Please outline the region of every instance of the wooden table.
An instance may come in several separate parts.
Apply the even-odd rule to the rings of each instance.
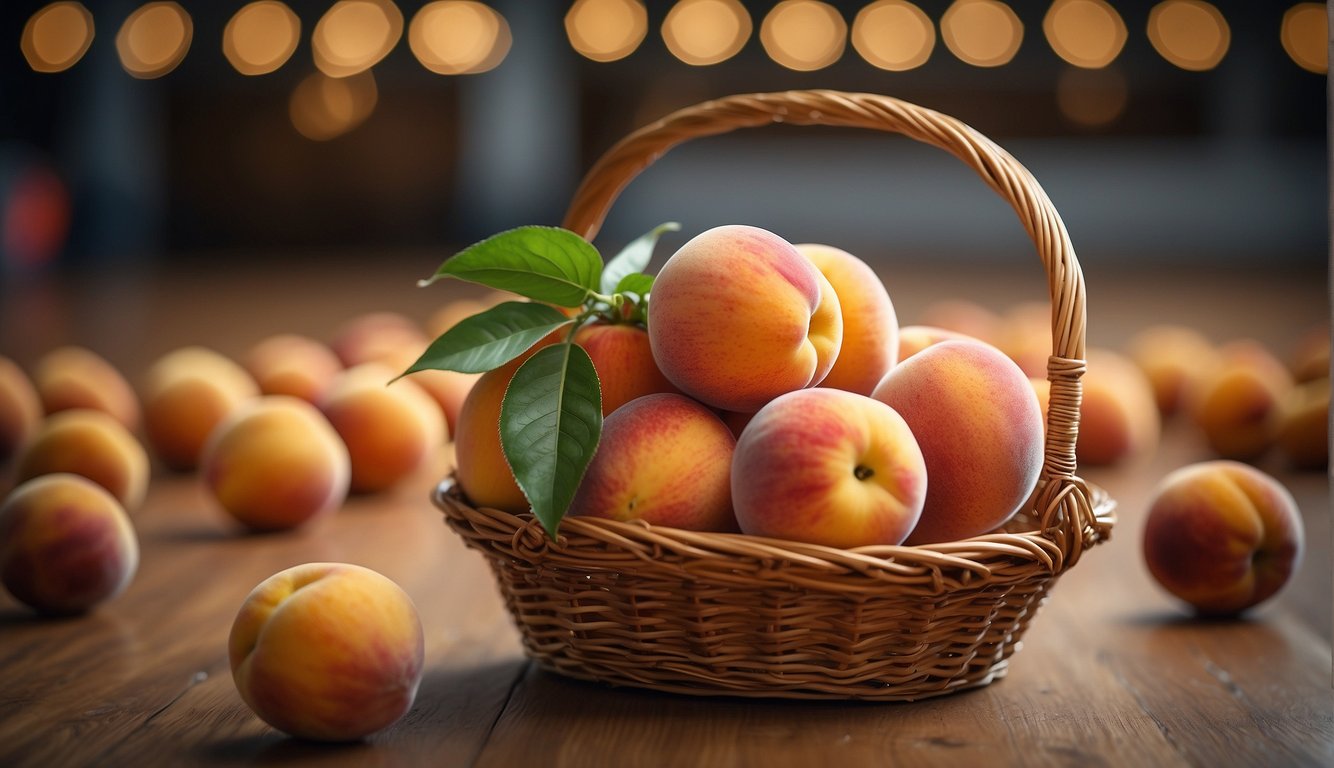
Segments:
[[[1139,539],[1147,498],[1169,469],[1209,456],[1188,424],[1173,423],[1155,453],[1118,468],[1083,471],[1118,499],[1120,517],[1111,541],[1093,550],[1058,584],[1003,679],[985,688],[912,704],[820,703],[688,697],[577,682],[540,670],[526,660],[482,558],[446,529],[427,494],[447,468],[447,457],[390,493],[352,498],[338,515],[307,529],[272,535],[243,535],[212,506],[195,477],[157,471],[145,506],[133,516],[142,547],[141,569],[127,592],[85,617],[41,620],[6,596],[0,599],[0,766],[285,764],[530,766],[661,765],[980,765],[1273,766],[1334,764],[1334,695],[1332,691],[1329,479],[1323,473],[1291,473],[1275,458],[1262,464],[1292,489],[1302,509],[1310,549],[1289,590],[1244,620],[1213,622],[1192,620],[1155,586],[1142,563]],[[422,318],[458,288],[415,289],[411,281],[435,268],[438,255],[321,268],[268,267],[224,272],[166,270],[131,278],[58,278],[10,282],[0,296],[0,351],[26,365],[55,343],[78,342],[94,346],[132,375],[171,347],[197,342],[236,355],[268,332],[295,331],[327,338],[336,323],[361,311],[394,308]],[[240,700],[229,673],[225,642],[233,616],[249,589],[279,569],[308,561],[346,561],[368,566],[395,580],[415,599],[427,633],[427,668],[415,706],[401,721],[361,743],[329,746],[289,739],[257,720]],[[1139,326],[1168,319],[1194,323],[1221,340],[1248,333],[1284,352],[1297,330],[1328,317],[1323,269],[1301,274],[1214,275],[1203,282],[1186,274],[1089,271],[1092,343],[1116,347]],[[999,270],[959,287],[946,270],[928,271],[882,265],[905,323],[930,300],[956,294],[997,306],[1042,295],[1038,271]]]

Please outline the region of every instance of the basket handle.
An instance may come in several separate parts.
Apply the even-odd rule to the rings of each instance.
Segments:
[[[854,127],[901,134],[948,151],[973,169],[985,183],[1012,206],[1035,245],[1047,273],[1052,310],[1052,352],[1046,369],[1051,385],[1044,456],[1036,507],[1042,531],[1057,545],[1063,555],[1053,567],[1059,571],[1072,566],[1083,549],[1097,542],[1103,535],[1091,507],[1089,487],[1074,474],[1082,375],[1085,370],[1085,290],[1082,274],[1064,224],[1045,192],[1025,167],[989,139],[955,118],[884,95],[820,90],[733,95],[684,108],[630,134],[607,151],[586,174],[567,211],[564,226],[592,241],[613,203],[630,181],[668,150],[686,140],[776,123]]]

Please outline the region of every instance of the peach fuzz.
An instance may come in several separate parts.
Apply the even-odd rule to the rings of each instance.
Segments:
[[[872,396],[897,410],[915,435],[925,460],[929,484],[920,521],[905,543],[916,545],[962,539],[992,531],[1010,519],[1030,495],[1037,482],[1043,459],[1044,425],[1037,397],[1027,375],[1011,360],[991,345],[979,341],[951,340],[937,343],[901,362],[877,387]]]
[[[840,302],[828,280],[786,240],[766,230],[742,225],[727,225],[705,231],[684,244],[665,262],[654,281],[648,326],[653,355],[664,375],[685,393],[717,409],[752,412],[781,393],[819,384],[835,363],[843,335]]]
[[[1126,353],[1141,370],[1150,382],[1160,414],[1166,418],[1189,408],[1188,398],[1199,390],[1205,380],[1217,367],[1220,361],[1216,348],[1203,334],[1189,327],[1173,324],[1159,324],[1145,328],[1133,335],[1127,344]]]
[[[1238,614],[1271,598],[1286,584],[1300,562],[1304,545],[1303,523],[1293,497],[1276,479],[1250,466],[1235,461],[1221,460],[1191,464],[1167,475],[1153,493],[1142,535],[1143,558],[1154,579],[1166,590],[1204,615],[1228,616]]]
[[[43,475],[63,472],[80,475],[93,481],[111,493],[125,509],[132,512],[140,507],[146,495],[150,474],[150,464],[147,452],[139,441],[117,420],[105,412],[91,409],[71,409],[46,417],[38,432],[21,453],[16,464],[16,479],[20,482]]]
[[[318,403],[332,380],[344,367],[341,361],[327,345],[313,338],[297,334],[276,334],[264,338],[249,349],[243,359],[243,365],[254,379],[262,394],[294,396],[312,403]]]
[[[843,337],[833,366],[819,386],[869,395],[879,381],[898,362],[899,328],[896,311],[884,284],[872,268],[859,258],[841,249],[819,244],[797,244],[796,249],[814,264],[829,282],[838,298],[843,329]]]
[[[241,366],[214,350],[193,346],[175,350],[159,358],[147,369],[141,389],[145,439],[151,450],[168,468],[182,471],[196,469],[204,446],[214,428],[236,407],[260,394],[255,381]]]
[[[654,359],[648,332],[638,325],[594,322],[580,327],[573,340],[587,352],[595,367],[601,388],[602,408],[604,416],[636,398],[655,393],[679,393],[677,387],[664,376]]]
[[[1308,470],[1324,469],[1328,466],[1329,448],[1329,425],[1330,379],[1322,378],[1304,382],[1292,388],[1284,399],[1281,423],[1277,439],[1280,451],[1292,467]]]
[[[120,594],[132,580],[139,562],[139,547],[133,527],[121,504],[103,488],[85,477],[66,473],[55,473],[32,479],[18,486],[0,505],[0,581],[17,600],[44,614],[72,614],[86,611]]]
[[[84,408],[102,411],[110,415],[132,432],[138,429],[140,420],[140,404],[130,384],[117,368],[100,355],[87,348],[70,345],[52,350],[39,359],[34,369],[33,380],[46,414],[77,408]]]
[[[396,372],[385,366],[372,362],[348,368],[335,378],[319,407],[347,447],[350,460],[350,490],[355,493],[371,493],[385,490],[403,481],[425,466],[442,451],[447,439],[445,419],[438,405],[423,389],[408,379],[392,381]]]
[[[347,447],[317,407],[298,398],[277,395],[259,397],[237,408],[215,428],[201,456],[200,473],[205,487],[223,511],[253,531],[288,530],[333,512],[347,498],[350,476],[350,462]]]
[[[901,327],[899,335],[899,342],[898,363],[909,357],[936,343],[949,340],[980,340],[963,333],[928,325],[913,325]]]
[[[1202,431],[1211,449],[1221,458],[1245,461],[1257,459],[1272,447],[1282,426],[1282,404],[1294,384],[1285,366],[1257,341],[1243,338],[1220,347],[1221,364],[1202,385],[1193,403],[1193,419]]]
[[[337,328],[330,343],[330,347],[345,367],[349,367],[368,362],[388,362],[410,357],[415,360],[428,346],[429,341],[423,329],[412,319],[401,313],[389,311],[379,311],[358,315]]]
[[[15,362],[5,356],[0,356],[0,468],[5,465],[22,450],[23,446],[37,433],[43,418],[43,407],[31,380]]]
[[[570,506],[569,514],[606,518],[621,521],[642,520],[651,524],[701,531],[737,531],[731,505],[730,472],[735,441],[730,431],[709,408],[681,394],[664,393],[642,396],[613,411],[604,422],[598,449]]]
[[[904,419],[888,405],[860,394],[819,387],[780,395],[758,411],[739,438],[732,467],[732,495],[738,524],[748,534],[806,542],[841,548],[901,544],[918,523],[928,491],[928,472],[922,451]]]
[[[1149,452],[1156,447],[1160,433],[1160,415],[1152,387],[1140,368],[1127,357],[1109,349],[1089,349],[1086,354],[1087,370],[1083,377],[1076,456],[1080,465],[1101,466],[1112,465]]]
[[[337,563],[310,563],[291,567],[264,580],[245,598],[232,624],[228,642],[228,656],[233,679],[240,697],[264,722],[294,737],[322,741],[348,741],[360,739],[393,724],[411,708],[422,678],[424,662],[424,636],[418,613],[410,597],[394,581],[367,567]]]

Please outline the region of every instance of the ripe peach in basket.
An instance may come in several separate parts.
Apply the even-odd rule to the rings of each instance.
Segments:
[[[234,410],[214,431],[204,449],[200,467],[204,484],[222,509],[253,531],[290,529],[334,511],[345,499],[349,488],[350,462],[347,449],[338,434],[315,406],[294,397],[276,395],[259,397]]]
[[[263,721],[293,736],[319,741],[347,741],[359,739],[393,724],[411,708],[423,674],[424,640],[420,619],[411,598],[393,581],[372,569],[350,564],[310,563],[286,569],[261,582],[244,601],[233,622],[228,643],[229,659],[234,681],[241,698]]]
[[[43,422],[38,432],[21,453],[16,464],[16,480],[21,481],[47,474],[66,472],[87,477],[109,491],[127,510],[134,511],[141,505],[146,494],[150,473],[148,454],[142,445],[120,422],[105,412],[89,409],[70,409],[48,416]]]
[[[869,395],[879,381],[898,361],[899,331],[897,316],[891,299],[884,285],[871,267],[851,253],[830,246],[815,244],[799,244],[795,247],[816,266],[832,286],[839,300],[843,329],[843,338],[833,367],[821,382],[821,386]]]
[[[1143,556],[1152,575],[1164,589],[1206,615],[1234,615],[1268,600],[1285,585],[1300,562],[1305,541],[1301,516],[1292,495],[1273,477],[1239,461],[1219,460],[1188,465],[1167,475],[1154,491],[1142,537]]]
[[[1143,372],[1150,382],[1161,416],[1168,417],[1190,408],[1188,399],[1196,393],[1221,362],[1215,346],[1197,330],[1177,324],[1157,324],[1138,331],[1127,344],[1127,354]]]
[[[889,406],[863,395],[820,387],[783,394],[760,409],[741,434],[732,466],[732,495],[739,524],[744,533],[847,548],[870,545],[901,544],[918,521],[928,489],[928,472],[921,449],[904,419]]]
[[[981,341],[954,340],[937,343],[901,362],[877,387],[872,397],[891,406],[904,418],[921,447],[930,482],[919,523],[905,543],[922,544],[962,539],[988,532],[1012,518],[1034,489],[1042,465],[1044,429],[1038,398],[1029,379],[1017,365],[997,349]]]
[[[38,431],[43,417],[43,408],[32,382],[23,370],[11,359],[0,355],[0,466],[7,464]]]
[[[1086,354],[1087,370],[1082,379],[1082,395],[1076,453],[1080,465],[1100,466],[1116,464],[1152,450],[1157,444],[1160,432],[1160,415],[1152,388],[1142,371],[1127,357],[1108,349],[1089,349]]]
[[[1275,443],[1282,424],[1283,412],[1282,405],[1293,385],[1290,372],[1268,349],[1255,340],[1241,339],[1220,347],[1222,363],[1203,384],[1193,407],[1194,420],[1202,430],[1210,447],[1219,457],[1244,461],[1257,459]]]
[[[46,413],[50,414],[74,408],[85,408],[103,411],[110,415],[131,431],[138,429],[140,418],[140,405],[133,389],[125,378],[109,361],[90,349],[71,345],[57,348],[44,355],[35,366],[33,380]]]
[[[735,441],[731,432],[709,408],[682,394],[667,393],[642,396],[613,411],[605,420],[598,449],[571,504],[569,514],[623,520],[643,520],[652,524],[701,531],[736,531],[736,522],[732,512],[730,474]]]
[[[175,350],[161,357],[149,367],[141,388],[145,434],[149,446],[168,468],[179,470],[191,470],[197,467],[203,447],[215,426],[237,406],[260,394],[255,381],[241,366],[216,351],[202,347],[192,346]]]
[[[255,380],[262,394],[295,396],[312,403],[318,403],[331,381],[344,367],[341,361],[327,345],[315,339],[297,334],[282,333],[266,337],[249,349],[243,361],[245,367]]]
[[[585,349],[593,363],[598,375],[601,389],[603,415],[607,415],[634,399],[648,394],[680,392],[664,375],[654,360],[648,333],[643,327],[631,324],[611,324],[593,321],[576,331],[575,342]]]
[[[0,504],[0,580],[15,598],[40,612],[50,614],[81,613],[117,595],[129,585],[137,569],[139,552],[134,530],[122,506],[108,491],[85,477],[67,473],[44,475],[21,484]]]
[[[648,327],[654,356],[664,375],[685,393],[715,408],[741,412],[754,411],[779,394],[819,384],[834,365],[843,336],[841,310],[834,289],[814,265],[783,238],[760,228],[730,224],[705,231],[684,244],[664,263],[653,285]]]
[[[350,490],[359,494],[385,490],[401,482],[423,467],[442,450],[447,440],[445,419],[437,403],[413,381],[406,379],[390,382],[396,373],[385,365],[366,363],[345,370],[335,378],[321,404],[321,409],[347,447],[350,459]]]

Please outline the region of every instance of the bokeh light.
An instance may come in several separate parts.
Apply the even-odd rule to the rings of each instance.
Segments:
[[[847,45],[847,25],[841,14],[832,5],[816,0],[784,0],[772,8],[761,24],[760,39],[765,50],[772,60],[784,67],[798,71],[813,71],[829,66],[840,59]]]
[[[1284,49],[1296,64],[1309,71],[1319,74],[1328,74],[1329,45],[1327,8],[1324,3],[1306,2],[1297,4],[1284,13],[1281,28],[1281,42]]]
[[[347,133],[365,121],[373,111],[378,99],[378,91],[374,77],[368,69],[346,77],[332,77],[317,71],[298,84],[290,99],[289,114],[294,127],[301,135],[316,141],[326,141]]]
[[[852,25],[851,39],[854,49],[869,63],[878,68],[891,71],[906,71],[922,65],[929,59],[936,42],[935,29],[929,17],[917,6],[905,0],[878,0],[866,6],[857,14]]]
[[[662,25],[662,37],[669,51],[681,61],[694,66],[704,66],[724,62],[740,51],[752,34],[753,28],[751,17],[738,0],[679,0],[668,13]]]
[[[485,4],[471,0],[440,0],[426,5],[413,17],[408,33],[409,47],[421,64],[432,72],[447,75],[480,73],[497,67],[509,52],[512,42],[509,25],[503,17]]]
[[[116,46],[123,68],[136,78],[149,79],[160,77],[174,70],[184,58],[190,47],[193,31],[192,19],[180,5],[174,2],[152,2],[139,7],[123,23],[116,37]]]
[[[1166,0],[1151,9],[1148,21],[1148,38],[1155,49],[1164,59],[1181,68],[1192,71],[1205,71],[1215,68],[1225,56],[1230,44],[1230,29],[1221,12],[1214,6],[1202,0]]]
[[[1056,92],[1058,108],[1066,119],[1079,126],[1095,128],[1111,124],[1124,113],[1129,99],[1129,87],[1125,76],[1115,68],[1106,67],[1095,69],[1071,67],[1064,70],[1058,79]]]
[[[50,73],[64,71],[79,61],[91,45],[94,35],[94,23],[92,15],[82,4],[75,2],[57,2],[44,7],[33,14],[25,25],[21,39],[20,48],[30,67],[35,71]]]
[[[576,0],[564,18],[564,24],[568,39],[575,50],[589,59],[600,62],[614,61],[626,57],[636,50],[647,34],[647,13],[643,4],[637,0]]]
[[[1016,14],[1008,5],[994,0],[956,0],[945,12],[941,20],[941,36],[947,48],[961,61],[979,67],[996,67],[1008,63],[1020,48],[1023,37],[1023,26]]]
[[[1122,18],[1106,0],[1055,0],[1044,18],[1043,27],[1044,33],[1053,50],[1065,61],[1078,67],[1099,68],[1109,65],[1121,52],[1127,40],[1127,28]]]
[[[260,75],[275,71],[288,61],[296,49],[300,35],[300,20],[290,8],[277,0],[259,0],[243,7],[234,14],[225,27],[223,37],[223,53],[238,72],[247,75]]]
[[[400,40],[403,30],[403,15],[391,0],[339,0],[318,20],[311,39],[313,57],[317,68],[329,77],[345,77],[367,70],[385,57]]]

